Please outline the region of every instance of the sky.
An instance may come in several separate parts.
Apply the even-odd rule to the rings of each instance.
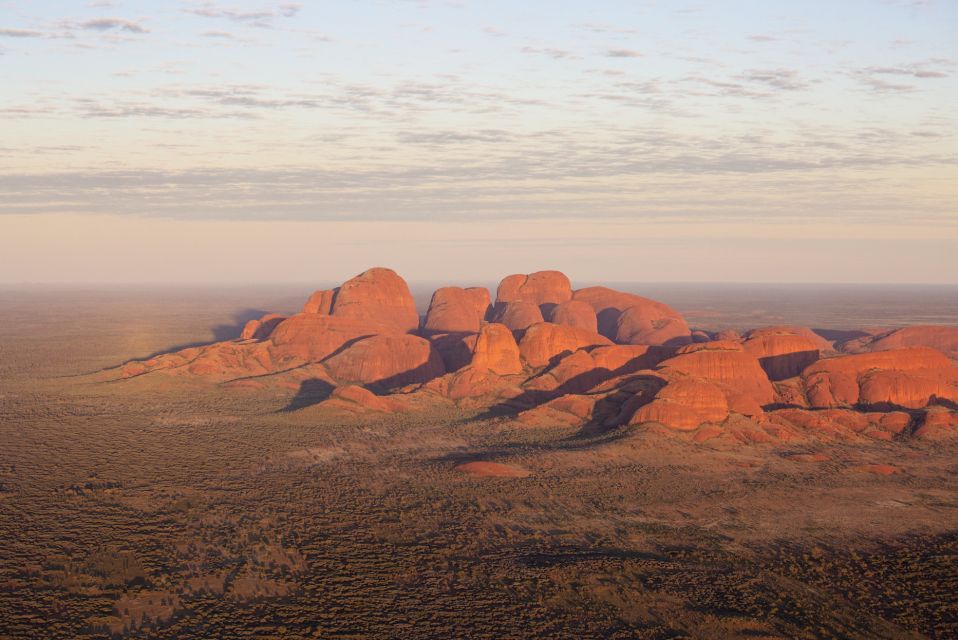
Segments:
[[[0,283],[94,282],[298,282],[342,280],[371,266],[391,266],[411,281],[486,282],[510,273],[556,268],[581,281],[958,283],[958,3],[954,0],[747,0],[675,1],[325,0],[321,2],[65,1],[0,2]]]

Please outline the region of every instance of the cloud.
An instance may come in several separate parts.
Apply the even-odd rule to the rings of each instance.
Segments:
[[[740,76],[742,79],[752,82],[763,84],[776,89],[791,91],[801,90],[808,87],[809,83],[803,80],[797,70],[787,69],[771,69],[769,70],[754,70],[748,71]]]
[[[287,3],[278,5],[275,9],[255,11],[246,11],[223,7],[211,2],[208,2],[199,7],[183,9],[188,13],[207,18],[225,19],[235,22],[261,28],[272,28],[275,18],[291,18],[297,15],[302,9],[302,5],[297,3]]]
[[[0,37],[25,38],[41,38],[46,36],[43,32],[35,30],[14,28],[0,28]]]
[[[567,50],[555,48],[544,48],[528,47],[522,47],[521,52],[527,54],[544,55],[554,59],[576,59],[579,57]]]
[[[106,17],[88,20],[78,24],[80,28],[88,30],[104,31],[117,30],[140,34],[150,32],[138,22],[120,18]]]
[[[955,61],[947,58],[934,58],[926,60],[907,64],[888,66],[871,66],[853,70],[850,74],[875,92],[900,93],[907,93],[917,89],[917,85],[885,79],[888,77],[907,78],[918,80],[941,79],[950,77],[948,70],[956,65]]]
[[[613,48],[605,51],[604,55],[607,57],[620,58],[638,58],[644,55],[640,52],[635,50],[623,48]]]

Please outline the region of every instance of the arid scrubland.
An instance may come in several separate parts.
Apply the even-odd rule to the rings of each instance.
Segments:
[[[590,431],[563,426],[529,428],[510,418],[439,407],[429,411],[351,416],[316,404],[291,409],[296,390],[226,387],[188,378],[146,376],[103,383],[86,374],[188,343],[225,339],[238,303],[234,298],[132,295],[47,297],[6,292],[0,313],[0,591],[0,638],[367,638],[834,638],[958,638],[958,442],[916,439],[731,443],[721,439],[696,442],[680,431],[629,426]]]

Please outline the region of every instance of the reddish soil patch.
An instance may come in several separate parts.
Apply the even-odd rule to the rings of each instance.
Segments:
[[[496,477],[519,478],[528,477],[531,472],[516,465],[491,462],[477,461],[466,463],[457,466],[456,470],[476,476],[483,477]]]
[[[797,462],[823,462],[828,461],[832,458],[824,454],[816,453],[818,454],[797,454],[788,456],[788,459]]]
[[[878,464],[868,464],[854,467],[854,470],[879,475],[891,475],[903,472],[900,468],[890,465]]]

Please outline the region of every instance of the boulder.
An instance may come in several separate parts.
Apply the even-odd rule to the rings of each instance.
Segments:
[[[690,332],[683,318],[674,310],[662,303],[633,294],[618,291],[605,287],[598,286],[580,289],[574,292],[572,299],[588,303],[597,314],[598,333],[618,342],[625,342],[631,344],[664,344],[664,342],[643,342],[618,340],[618,324],[622,313],[628,309],[636,307],[641,310],[634,312],[623,331],[628,334],[634,327],[634,338],[641,338],[640,325],[655,329],[658,324],[669,328],[663,333],[676,332],[679,343],[691,341]],[[651,330],[650,335],[656,333]]]
[[[263,316],[257,320],[251,320],[246,323],[240,337],[241,340],[262,340],[268,337],[280,322],[285,321],[285,317],[278,314],[271,313]]]
[[[332,303],[331,315],[338,318],[361,320],[392,326],[395,331],[410,332],[419,329],[419,317],[414,300],[405,281],[392,270],[384,268],[373,268],[343,283],[337,290]]]
[[[958,327],[952,326],[926,325],[917,325],[898,329],[859,339],[847,344],[845,348],[849,351],[882,351],[920,346],[933,348],[953,359],[958,359]]]
[[[490,299],[488,290],[480,287],[465,289],[458,287],[444,287],[434,291],[424,322],[423,329],[426,334],[439,333],[477,333],[490,308]]]
[[[661,362],[657,368],[658,371],[668,373],[677,372],[717,384],[725,391],[729,408],[733,411],[747,415],[760,415],[762,406],[775,403],[775,390],[755,356],[745,351],[741,344],[729,341],[714,341],[706,343],[688,345],[679,349],[677,355]]]
[[[423,383],[443,375],[445,371],[440,357],[428,340],[409,334],[382,334],[359,340],[323,361],[333,378],[341,383],[346,382],[377,385],[387,388],[399,387],[410,384]]]
[[[680,378],[671,381],[656,394],[652,402],[638,408],[629,421],[631,425],[647,422],[657,422],[676,430],[693,430],[706,423],[721,423],[729,416],[729,408],[725,393],[716,385],[705,380],[690,378]]]
[[[812,332],[807,329],[803,332],[790,327],[770,327],[749,331],[743,344],[745,351],[755,356],[771,380],[780,381],[799,375],[804,369],[819,359],[824,344],[828,344],[823,339],[810,336]]]
[[[621,375],[635,372],[644,369],[651,369],[668,357],[674,355],[674,350],[670,348],[645,345],[612,345],[610,346],[600,346],[590,350],[589,352],[594,361],[597,368],[605,369],[615,375]]]
[[[927,347],[911,347],[901,349],[855,354],[819,360],[804,370],[802,374],[809,402],[812,407],[830,407],[864,405],[888,405],[913,409],[920,408],[941,400],[958,401],[958,369],[940,351]]]
[[[511,375],[521,373],[523,369],[520,359],[520,351],[512,333],[504,324],[490,323],[482,327],[477,337],[471,364],[472,369],[487,370],[499,375]]]
[[[558,304],[551,310],[548,320],[554,324],[570,326],[581,329],[594,333],[598,333],[596,314],[592,306],[585,302],[578,300],[568,300]]]
[[[632,306],[622,312],[617,320],[616,327],[615,341],[621,344],[674,345],[686,344],[692,341],[692,336],[688,326],[683,318],[661,303],[655,303]]]
[[[565,275],[558,271],[541,271],[526,275],[517,274],[508,276],[501,281],[497,290],[496,305],[514,302],[527,302],[537,306],[546,305],[556,305],[571,299],[572,295],[571,283]]]
[[[472,361],[478,335],[477,333],[450,333],[446,334],[429,334],[427,338],[441,356],[446,372],[454,372],[470,364]]]
[[[520,353],[524,361],[533,368],[540,368],[546,366],[556,358],[562,355],[571,353],[585,347],[612,344],[607,338],[591,332],[571,326],[541,322],[528,327],[519,344]]]
[[[373,322],[368,320],[300,313],[292,316],[280,322],[271,334],[269,340],[270,352],[277,363],[293,366],[297,363],[316,362],[324,359],[351,342],[383,333],[396,333],[396,325]]]
[[[524,330],[534,324],[543,322],[543,317],[539,307],[535,304],[525,301],[518,301],[499,304],[497,304],[492,316],[493,322],[503,324],[511,330],[519,332]]]
[[[359,410],[382,412],[393,412],[400,409],[400,404],[387,397],[379,396],[365,388],[357,385],[347,385],[335,388],[331,393],[329,398],[325,403],[334,404],[347,403]]]

